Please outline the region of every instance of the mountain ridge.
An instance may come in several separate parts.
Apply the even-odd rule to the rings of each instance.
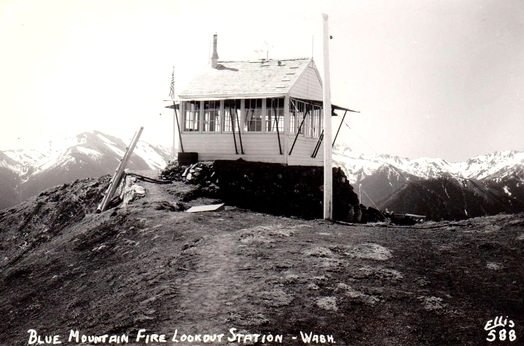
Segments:
[[[77,179],[100,176],[113,173],[124,155],[127,145],[122,139],[95,130],[81,133],[67,138],[60,138],[50,141],[36,149],[0,151],[0,179],[6,183],[2,183],[3,197],[0,197],[0,209],[11,206],[27,198],[53,186],[71,182]],[[165,167],[170,157],[165,148],[155,146],[139,140],[126,167],[133,170],[157,170]],[[18,196],[15,200],[12,196]]]
[[[333,163],[343,169],[358,196],[362,204],[381,210],[392,210],[396,212],[411,213],[416,212],[427,215],[433,215],[434,219],[447,218],[457,219],[505,212],[524,211],[524,152],[507,150],[476,156],[462,162],[449,162],[440,158],[420,158],[412,159],[386,154],[369,155],[356,152],[346,146],[336,145],[333,155]],[[68,183],[77,179],[112,174],[123,156],[127,146],[122,139],[94,130],[66,138],[53,140],[36,149],[0,151],[0,172],[1,186],[0,208],[9,207],[52,186]],[[127,166],[131,170],[157,170],[165,167],[169,159],[168,149],[139,141]],[[447,186],[453,190],[461,190],[460,194],[478,202],[465,205],[461,199],[451,198],[442,186]],[[443,203],[432,203],[427,200],[430,195]]]
[[[461,219],[477,216],[491,215],[503,212],[513,213],[524,211],[524,152],[508,150],[477,156],[462,162],[449,162],[443,159],[419,158],[414,160],[388,155],[365,155],[353,152],[350,148],[340,146],[335,149],[334,162],[344,170],[350,181],[359,192],[361,204],[371,205],[378,209],[407,213],[418,213],[426,215],[431,219]],[[456,193],[449,195],[448,188]]]
[[[348,177],[352,183],[357,183],[362,177],[359,178],[359,174],[354,174],[361,169],[371,173],[382,165],[388,165],[422,178],[435,178],[447,174],[457,177],[466,178],[482,179],[499,174],[506,170],[519,165],[524,166],[524,152],[513,150],[498,151],[488,154],[475,156],[464,161],[450,162],[444,159],[438,158],[430,158],[424,157],[412,159],[386,154],[379,154],[369,155],[355,152],[347,146],[337,145],[334,150],[334,162],[340,166],[345,166],[347,172],[349,173]]]

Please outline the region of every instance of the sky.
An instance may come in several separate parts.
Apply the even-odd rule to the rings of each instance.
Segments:
[[[175,93],[183,89],[195,75],[209,64],[213,34],[217,32],[219,60],[255,60],[267,57],[275,59],[312,57],[323,77],[322,30],[322,13],[328,14],[331,39],[329,43],[331,96],[334,104],[360,111],[348,114],[338,139],[357,151],[368,154],[388,154],[411,158],[426,157],[462,161],[474,156],[510,149],[524,152],[524,20],[524,2],[520,0],[367,0],[300,1],[108,0],[0,0],[0,150],[36,147],[54,139],[75,135],[83,131],[96,130],[123,138],[131,138],[140,127],[144,127],[142,140],[171,147],[173,113],[166,107],[173,68],[175,75]]]

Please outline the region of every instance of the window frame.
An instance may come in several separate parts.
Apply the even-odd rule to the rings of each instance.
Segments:
[[[218,133],[222,132],[222,125],[221,127],[222,122],[221,101],[219,100],[204,100],[202,110],[203,108],[203,117],[202,132],[211,133]]]

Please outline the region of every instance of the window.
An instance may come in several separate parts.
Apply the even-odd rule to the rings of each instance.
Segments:
[[[224,116],[223,131],[227,132],[231,132],[233,131],[238,132],[239,127],[238,125],[240,121],[239,117],[240,117],[241,104],[240,100],[224,100]]]
[[[295,133],[299,132],[304,136],[318,138],[320,135],[322,128],[322,107],[321,105],[294,99],[292,99],[290,103],[290,132]]]
[[[208,132],[221,132],[220,109],[220,101],[204,101],[204,106],[203,127],[203,131]]]
[[[200,113],[200,101],[189,101],[187,102],[182,102],[183,107],[184,131],[199,131]]]
[[[304,135],[305,124],[307,120],[304,119],[304,117],[309,118],[310,115],[308,110],[309,104],[302,101],[292,99],[290,106],[290,133],[295,133],[299,132]]]
[[[262,132],[262,111],[263,113],[262,104],[262,99],[245,99],[245,115],[244,130],[249,131]]]
[[[300,101],[291,99],[290,102],[290,133],[296,133],[300,130],[302,133],[302,129],[300,129],[300,127],[305,111],[305,103]]]
[[[278,127],[278,132],[282,133],[284,130],[284,98],[267,98],[266,101],[266,111],[267,115],[266,122],[266,128],[267,132],[277,132]]]
[[[322,107],[319,105],[312,105],[311,110],[311,129],[310,136],[315,138],[319,138],[321,130],[322,126]]]

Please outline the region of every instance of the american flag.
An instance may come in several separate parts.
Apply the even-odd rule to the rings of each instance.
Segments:
[[[171,99],[174,99],[175,95],[175,87],[174,82],[175,84],[174,77],[174,68],[173,66],[172,77],[171,76],[170,90],[169,95]]]

